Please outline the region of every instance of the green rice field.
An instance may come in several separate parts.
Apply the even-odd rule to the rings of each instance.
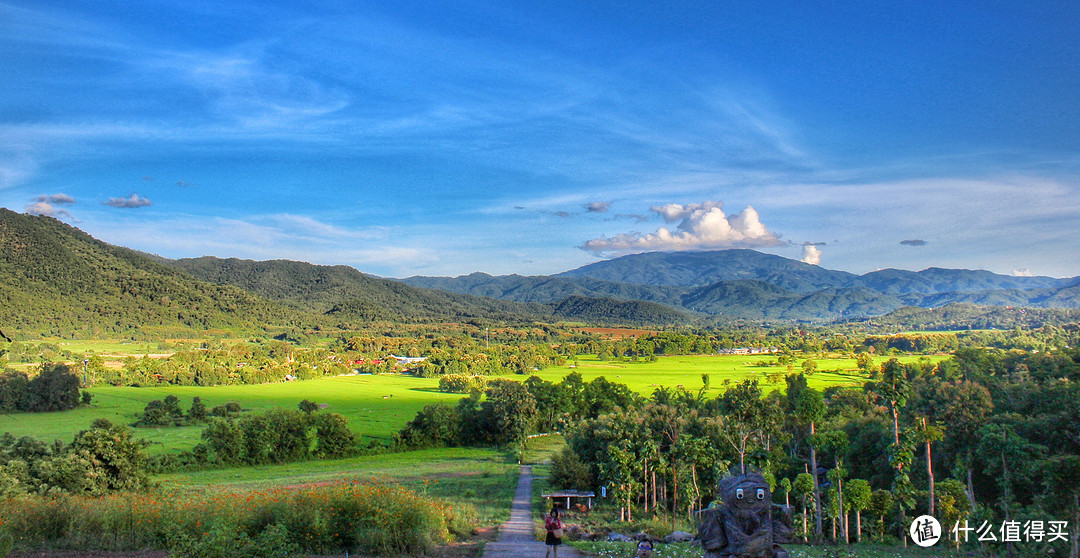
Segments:
[[[180,398],[181,407],[186,409],[196,395],[209,407],[237,400],[246,410],[259,411],[277,407],[294,408],[303,398],[327,405],[327,411],[345,415],[352,429],[366,440],[388,440],[426,404],[441,402],[455,404],[464,395],[439,392],[437,378],[422,378],[405,375],[352,375],[299,382],[252,385],[203,387],[189,386],[117,387],[105,386],[88,388],[94,397],[91,406],[63,412],[27,414],[0,414],[0,431],[46,440],[59,439],[66,442],[97,418],[105,418],[117,424],[131,424],[138,420],[147,402],[172,394]],[[709,374],[712,394],[719,394],[727,383],[735,383],[748,378],[759,380],[766,390],[783,389],[787,367],[758,365],[761,361],[773,362],[777,357],[758,355],[698,356],[659,357],[655,362],[601,361],[594,356],[579,357],[566,365],[535,372],[542,378],[556,383],[571,372],[579,372],[586,382],[603,375],[610,381],[626,384],[635,391],[647,395],[660,386],[682,386],[694,392],[702,387],[702,374]],[[137,435],[151,442],[150,454],[190,449],[198,442],[201,427],[138,428]],[[817,359],[818,371],[809,377],[810,385],[819,389],[837,385],[857,385],[865,381],[851,359]],[[769,383],[766,374],[775,374],[779,380]],[[910,356],[901,359],[914,362],[918,357]],[[946,357],[930,357],[934,362]],[[799,360],[793,370],[800,371]]]

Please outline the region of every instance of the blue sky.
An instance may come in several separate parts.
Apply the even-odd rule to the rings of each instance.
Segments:
[[[1080,2],[779,2],[732,5],[716,2],[204,2],[0,1],[0,206],[54,216],[108,242],[173,257],[219,256],[349,265],[382,276],[554,273],[612,256],[646,250],[748,247],[858,273],[889,267],[917,270],[933,266],[1059,276],[1080,276],[1080,43]]]

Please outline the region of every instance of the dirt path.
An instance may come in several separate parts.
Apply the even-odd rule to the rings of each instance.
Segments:
[[[520,472],[519,481],[513,501],[510,519],[500,528],[497,541],[486,544],[482,558],[516,558],[543,557],[547,549],[542,541],[537,540],[532,515],[532,475],[531,466],[523,465]],[[583,558],[583,555],[564,544],[558,547],[558,558]]]

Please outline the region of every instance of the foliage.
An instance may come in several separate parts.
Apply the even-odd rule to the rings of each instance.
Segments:
[[[0,438],[0,496],[12,496],[29,492],[64,492],[80,494],[99,494],[119,490],[140,490],[149,486],[142,443],[133,439],[130,430],[123,426],[114,426],[105,421],[97,421],[90,429],[81,431],[69,445],[63,445],[58,442],[50,446],[26,437],[17,439],[7,433]]]
[[[79,390],[80,379],[64,364],[43,364],[37,374],[32,378],[21,372],[8,372],[0,373],[0,412],[51,412],[67,410],[77,407],[82,399]]]
[[[147,548],[166,548],[185,556],[290,556],[298,552],[324,554],[346,551],[371,555],[421,555],[452,539],[452,530],[468,529],[459,518],[476,517],[474,512],[400,488],[340,480],[331,484],[256,492],[203,494],[142,494],[126,493],[97,498],[69,496],[15,499],[0,512],[0,518],[21,547],[57,546],[85,550],[133,550]]]
[[[570,447],[565,447],[555,455],[551,464],[549,479],[550,484],[558,488],[576,490],[585,490],[592,486],[592,480],[588,466],[578,456]]]

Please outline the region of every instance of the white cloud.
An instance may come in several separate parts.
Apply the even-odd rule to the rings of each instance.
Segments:
[[[53,205],[45,201],[38,201],[25,207],[25,213],[32,215],[38,215],[56,218],[60,219],[63,218],[71,219],[72,217],[67,211],[57,208]]]
[[[1017,277],[1034,277],[1033,273],[1027,268],[1023,268],[1019,269],[1012,269],[1012,276]]]
[[[801,260],[804,263],[812,265],[820,265],[822,252],[816,245],[808,244],[803,246],[803,254]]]
[[[581,248],[594,253],[628,253],[653,250],[687,250],[744,247],[758,247],[777,246],[782,244],[777,235],[769,231],[761,221],[756,210],[749,205],[741,212],[730,217],[724,213],[722,201],[707,201],[700,204],[652,206],[651,210],[664,218],[669,223],[680,221],[674,232],[663,226],[653,233],[623,233],[610,238],[603,237],[587,241]]]

